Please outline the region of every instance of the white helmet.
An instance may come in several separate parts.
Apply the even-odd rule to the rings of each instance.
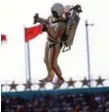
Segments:
[[[52,7],[51,9],[53,16],[57,18],[61,16],[62,16],[62,15],[64,12],[64,6],[60,3],[55,3]]]
[[[69,12],[71,8],[70,5],[66,5],[64,8],[64,13]]]

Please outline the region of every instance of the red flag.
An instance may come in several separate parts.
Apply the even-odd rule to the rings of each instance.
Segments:
[[[6,35],[2,34],[1,35],[1,43],[3,43],[7,41],[7,39]]]
[[[42,25],[36,25],[38,26],[34,26],[29,28],[25,28],[25,40],[26,42],[30,41],[30,40],[35,38],[37,36],[42,33],[41,26]]]

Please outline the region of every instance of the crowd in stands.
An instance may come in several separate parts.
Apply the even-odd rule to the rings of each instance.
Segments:
[[[54,96],[48,95],[41,95],[39,96],[35,95],[31,98],[33,99],[26,99],[22,97],[16,96],[11,97],[9,96],[2,96],[1,99],[1,112],[109,112],[109,93],[105,92],[107,93],[95,93],[75,94],[57,95],[52,95]]]

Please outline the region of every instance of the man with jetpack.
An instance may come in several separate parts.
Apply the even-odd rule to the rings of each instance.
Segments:
[[[65,13],[65,9],[63,5],[59,3],[55,3],[52,7],[51,10],[52,16],[49,16],[48,19],[40,18],[38,14],[35,14],[34,19],[34,24],[38,23],[37,22],[41,23],[42,27],[42,31],[45,32],[47,32],[48,35],[47,40],[45,47],[45,54],[44,61],[46,65],[48,73],[48,76],[45,78],[39,81],[42,82],[50,82],[52,81],[54,77],[54,73],[56,74],[58,78],[57,82],[54,86],[53,89],[57,89],[58,88],[64,83],[64,79],[63,79],[61,70],[57,62],[57,59],[63,46],[68,47],[72,43],[68,43],[69,41],[69,37],[71,36],[67,35],[70,33],[67,31],[71,30],[72,30],[71,25],[74,23],[70,22],[69,22],[68,18],[70,18],[70,12],[73,8],[69,10],[69,11]],[[68,27],[69,24],[67,23],[70,23],[70,26]],[[68,29],[69,27],[69,30]],[[64,53],[64,50],[63,51]]]

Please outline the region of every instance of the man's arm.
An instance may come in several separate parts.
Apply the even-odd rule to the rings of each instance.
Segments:
[[[40,23],[47,23],[48,24],[49,23],[48,19],[40,18],[39,16],[38,21]]]
[[[53,16],[50,16],[46,19],[39,17],[38,20],[40,23],[45,23],[49,24],[50,19],[52,22],[53,20]]]

